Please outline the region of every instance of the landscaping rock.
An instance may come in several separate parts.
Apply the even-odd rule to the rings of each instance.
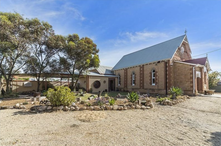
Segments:
[[[47,110],[52,110],[52,106],[47,106]]]
[[[118,110],[123,110],[123,106],[118,106]]]
[[[16,109],[20,108],[20,104],[18,103],[16,103],[15,108],[18,108]]]
[[[71,106],[72,104],[72,106],[76,106],[75,102],[72,102]]]
[[[131,109],[135,109],[135,106],[133,105],[132,104]]]
[[[150,103],[149,106],[150,108],[154,108],[154,104],[152,103]]]
[[[98,106],[94,106],[94,110],[100,110],[100,107]]]
[[[127,110],[128,109],[126,105],[125,107],[124,105],[123,110]]]
[[[142,109],[146,109],[146,106],[142,105],[141,108]]]
[[[82,107],[78,110],[86,110],[86,107]]]
[[[75,111],[78,111],[79,109],[79,107],[77,106],[75,106]]]
[[[24,105],[20,105],[20,109],[26,109],[26,107]]]
[[[113,108],[113,110],[117,110],[118,109],[118,105],[114,105]]]
[[[139,105],[135,105],[135,106],[136,109],[140,109],[142,107]]]
[[[89,110],[94,110],[94,108],[95,107],[91,106],[90,105]]]
[[[63,111],[69,111],[71,109],[67,106],[64,106],[63,109]]]
[[[75,107],[71,106],[70,109],[72,111],[76,110],[75,109]]]
[[[111,106],[106,106],[107,111],[108,110],[112,110],[114,108]]]

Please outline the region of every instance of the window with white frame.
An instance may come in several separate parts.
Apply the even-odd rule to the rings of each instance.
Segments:
[[[152,71],[152,85],[155,85],[155,73],[156,75],[154,68]]]
[[[118,75],[118,86],[122,85],[121,84],[121,77],[119,73]]]
[[[132,76],[132,86],[136,85],[135,84],[135,73],[133,71]]]

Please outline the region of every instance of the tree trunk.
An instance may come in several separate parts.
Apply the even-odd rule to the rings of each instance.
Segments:
[[[9,78],[7,79],[6,77],[5,81],[6,79],[6,93],[9,93],[10,91],[10,86],[9,88],[10,83],[10,79]]]
[[[75,87],[74,86],[74,75],[72,73],[72,79],[71,90],[73,91]]]
[[[40,84],[40,78],[38,78],[37,81],[37,92],[41,91],[40,90],[40,86],[41,82]]]

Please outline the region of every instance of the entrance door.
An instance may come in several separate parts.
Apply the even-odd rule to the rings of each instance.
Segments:
[[[114,78],[110,78],[109,81],[109,91],[115,91],[115,79]]]

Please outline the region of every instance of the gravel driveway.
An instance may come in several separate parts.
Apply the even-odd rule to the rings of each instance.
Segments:
[[[192,146],[201,145],[220,146],[221,144],[221,98],[205,96],[207,97],[193,97],[182,103],[172,106],[164,106],[156,105],[155,108],[147,110],[136,110],[114,111],[88,111],[66,112],[58,112],[38,114],[28,114],[19,110],[0,110],[0,145],[22,145],[20,146],[29,145],[70,145],[89,146],[93,145],[100,146],[110,145],[119,146],[135,146],[139,145],[158,146],[169,146],[173,145]]]

